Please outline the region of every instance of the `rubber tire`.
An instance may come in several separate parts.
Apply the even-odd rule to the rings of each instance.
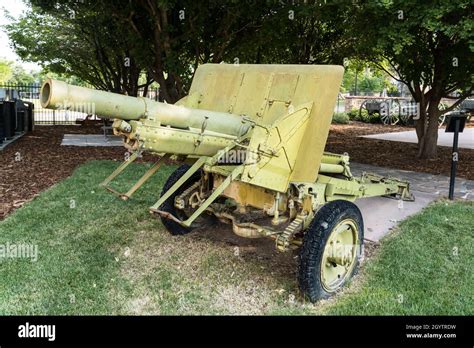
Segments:
[[[353,220],[358,228],[359,232],[359,240],[361,244],[356,257],[356,262],[350,275],[341,286],[357,272],[362,249],[364,234],[363,218],[359,209],[354,203],[342,200],[337,200],[325,204],[316,214],[305,234],[299,255],[299,261],[298,278],[299,286],[304,295],[308,297],[310,301],[314,303],[321,299],[327,299],[336,292],[327,292],[322,285],[321,280],[321,262],[325,247],[330,234],[335,226],[341,221],[349,218]]]
[[[158,208],[158,209],[169,213],[178,218],[177,210],[174,205],[175,197],[179,195],[193,184],[199,180],[202,174],[202,170],[198,170],[175,192]],[[201,224],[197,227],[192,225],[190,228],[183,226],[172,220],[162,217],[161,220],[166,229],[173,235],[184,235],[199,227],[199,228],[212,225],[215,220],[210,216],[202,216],[202,218],[206,220],[205,224]],[[160,197],[162,197],[191,167],[187,164],[183,164],[174,171],[169,177],[163,187]]]

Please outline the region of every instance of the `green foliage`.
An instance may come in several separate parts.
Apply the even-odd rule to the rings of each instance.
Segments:
[[[384,90],[389,94],[394,94],[398,93],[397,86],[392,83],[389,75],[382,70],[368,63],[361,62],[357,60],[349,60],[345,67],[345,72],[341,88],[342,92],[349,92],[353,95],[380,95]],[[356,75],[357,77],[357,87],[356,84]]]
[[[366,112],[362,112],[362,122],[375,124],[377,123],[381,123],[381,119],[379,114],[377,113],[369,114]]]
[[[41,83],[46,79],[49,78],[66,82],[66,83],[75,85],[88,87],[90,85],[74,75],[70,75],[63,73],[64,74],[56,73],[52,72],[45,69],[42,69],[41,71],[35,74],[35,79]]]
[[[56,5],[52,2],[32,1],[33,8],[19,19],[5,26],[10,39],[14,43],[15,51],[23,60],[36,62],[43,66],[47,72],[59,76],[66,77],[77,76],[79,80],[87,82],[97,88],[111,91],[136,95],[138,87],[138,80],[143,69],[137,66],[136,57],[131,57],[128,66],[125,65],[125,57],[129,56],[130,40],[137,40],[136,36],[122,30],[120,25],[106,16],[93,2],[85,1],[58,1]]]
[[[160,97],[172,103],[186,94],[197,65],[205,63],[284,63],[288,64],[341,63],[344,56],[342,35],[348,29],[343,20],[351,8],[334,3],[327,4],[319,1],[294,4],[288,2],[231,0],[224,3],[220,0],[207,1],[205,6],[200,2],[192,0],[159,1],[89,0],[57,0],[53,1],[31,0],[33,6],[31,11],[14,23],[6,27],[9,36],[18,54],[25,60],[37,62],[51,72],[68,76],[76,75],[81,80],[91,84],[97,88],[134,94],[138,84],[158,83],[160,87]],[[131,67],[124,66],[125,58],[130,58]]]
[[[346,19],[350,14],[350,7],[340,1],[262,1],[257,4],[264,3],[266,8],[262,18],[264,19],[261,25],[251,36],[247,43],[251,54],[245,57],[245,61],[249,63],[288,64],[343,64],[343,58],[347,56],[346,50],[350,43],[344,39],[344,35],[350,29],[345,25]],[[241,52],[236,50],[233,54],[241,57]]]
[[[348,116],[351,121],[353,120],[357,120],[357,119],[359,116],[359,109],[353,109],[347,113]]]
[[[8,83],[17,84],[31,84],[35,83],[36,79],[34,74],[30,72],[27,72],[21,65],[17,64],[13,64],[12,71],[12,76],[8,82]]]
[[[0,60],[0,83],[5,83],[11,79],[12,75],[12,71],[11,62],[9,62],[5,60]]]
[[[332,123],[335,124],[345,124],[349,123],[350,118],[349,117],[346,113],[342,112],[338,112],[340,113],[335,113],[333,114]]]
[[[31,84],[36,82],[35,74],[31,72],[27,72],[22,66],[14,62],[5,60],[0,58],[0,83],[17,84]]]
[[[346,39],[352,40],[354,51],[352,55],[372,62],[393,75],[406,85],[413,97],[420,107],[420,118],[416,125],[419,138],[419,158],[432,158],[436,156],[437,119],[440,113],[438,106],[442,97],[447,97],[451,93],[456,92],[460,93],[460,98],[455,105],[442,111],[446,112],[453,108],[474,91],[474,42],[472,12],[472,0],[439,1],[435,0],[392,0],[390,1],[353,1],[353,10],[347,24],[351,29]],[[432,126],[425,127],[426,123]]]
[[[358,4],[354,9],[351,25],[358,38],[356,50],[359,56],[375,61],[382,56],[396,71],[403,81],[432,86],[434,82],[440,80],[443,84],[443,94],[453,88],[461,90],[472,88],[472,78],[474,71],[474,50],[471,12],[472,8],[469,0],[458,0],[449,2],[404,0],[393,1],[367,2]],[[377,25],[368,25],[376,21]]]
[[[381,123],[380,115],[378,113],[374,113],[370,115],[369,114],[365,109],[360,110],[358,109],[353,109],[347,113],[348,118],[352,121],[352,120],[366,123],[371,123],[375,124],[377,123]]]

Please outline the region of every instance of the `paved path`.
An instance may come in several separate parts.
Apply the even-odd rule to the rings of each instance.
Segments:
[[[363,215],[365,227],[365,237],[371,240],[377,241],[389,232],[397,223],[411,215],[415,214],[425,207],[431,202],[437,199],[448,196],[449,184],[449,177],[437,175],[392,169],[357,163],[351,163],[350,167],[353,175],[359,175],[363,172],[370,172],[386,176],[391,176],[410,181],[410,190],[415,196],[415,202],[400,202],[396,200],[382,197],[365,198],[356,201],[357,206],[360,208]],[[456,178],[455,197],[467,200],[474,200],[474,181],[461,178]]]
[[[369,138],[392,141],[413,143],[417,143],[417,138],[415,130],[411,131],[398,132],[390,133],[386,133],[369,135],[361,136],[365,138]],[[465,128],[463,132],[459,134],[459,147],[462,148],[474,149],[474,128]],[[453,141],[453,133],[446,133],[444,128],[438,130],[438,140],[437,144],[440,146],[452,147]]]
[[[118,136],[109,136],[105,137],[104,135],[94,135],[72,134],[65,134],[61,144],[63,146],[123,146],[122,138]]]

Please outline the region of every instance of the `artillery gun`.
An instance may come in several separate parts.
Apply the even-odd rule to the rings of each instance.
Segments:
[[[164,226],[172,235],[184,235],[195,229],[208,227],[218,221],[231,224],[234,234],[248,238],[273,237],[277,250],[284,251],[300,248],[298,278],[301,290],[312,301],[329,297],[346,283],[358,268],[364,240],[363,217],[353,201],[361,197],[383,196],[412,201],[408,182],[365,173],[358,177],[352,176],[349,165],[349,156],[324,152],[335,103],[343,73],[342,66],[304,65],[244,65],[204,64],[197,69],[188,95],[173,105],[69,85],[61,81],[48,80],[43,84],[40,98],[43,107],[79,110],[86,104],[93,104],[97,116],[114,119],[113,132],[123,137],[125,146],[133,152],[129,159],[120,165],[101,185],[127,200],[156,172],[166,159],[171,157],[184,163],[168,177],[157,202],[150,207],[150,212],[159,215]],[[137,158],[143,150],[161,157],[126,193],[116,192],[108,184]]]

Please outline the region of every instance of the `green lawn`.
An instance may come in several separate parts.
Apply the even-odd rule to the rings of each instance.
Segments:
[[[368,314],[474,314],[474,300],[474,244],[474,203],[440,202],[402,223],[399,230],[384,240],[373,258],[365,263],[359,275],[345,291],[334,298],[314,305],[303,301],[297,289],[295,270],[296,266],[295,253],[277,254],[271,240],[246,240],[233,235],[229,228],[218,228],[212,231],[203,231],[180,237],[172,237],[163,228],[159,220],[148,212],[148,208],[156,201],[164,181],[174,168],[167,167],[155,176],[131,200],[124,202],[97,186],[119,163],[110,161],[93,161],[78,168],[73,176],[48,190],[0,223],[0,245],[25,243],[38,245],[38,260],[6,258],[0,261],[0,314]],[[147,168],[137,163],[118,180],[116,188],[127,189]]]

